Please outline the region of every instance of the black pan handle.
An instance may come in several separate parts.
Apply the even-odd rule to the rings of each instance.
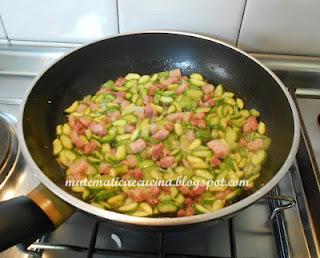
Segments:
[[[21,243],[28,245],[32,244],[36,239],[48,232],[52,231],[66,220],[75,212],[74,208],[48,190],[44,185],[40,184],[26,196],[17,197],[7,201],[0,202],[0,252],[16,244]]]
[[[30,244],[34,242],[37,238],[46,233],[54,229],[54,225],[49,218],[38,205],[37,205],[29,198],[25,196],[21,196],[7,201],[0,202],[0,252],[16,244],[21,243]]]

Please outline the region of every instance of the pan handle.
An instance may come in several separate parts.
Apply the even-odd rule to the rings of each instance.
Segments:
[[[38,238],[48,232],[52,231],[61,224],[74,213],[74,209],[72,207],[50,192],[47,188],[41,184],[26,196],[17,197],[6,201],[0,202],[0,252],[16,244],[21,243],[28,245],[32,243]]]

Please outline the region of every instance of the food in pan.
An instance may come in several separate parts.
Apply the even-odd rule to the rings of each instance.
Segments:
[[[146,186],[97,185],[73,186],[72,190],[81,194],[84,200],[101,208],[135,216],[157,217],[170,216],[187,216],[215,211],[231,203],[244,191],[254,188],[254,181],[259,177],[271,140],[266,135],[266,125],[259,119],[260,113],[254,109],[246,110],[244,102],[233,93],[226,91],[222,85],[215,86],[206,81],[201,74],[193,73],[188,77],[181,74],[180,69],[141,76],[136,73],[130,73],[114,81],[110,80],[104,83],[94,95],[85,96],[82,100],[77,100],[66,110],[68,121],[56,127],[56,138],[53,142],[53,153],[64,169],[68,180],[78,180],[109,181],[113,179],[128,181],[173,182],[169,186],[165,184]],[[231,181],[235,184],[231,186],[214,183]],[[245,186],[237,185],[241,180],[247,180]],[[179,179],[187,179],[182,183],[173,185]],[[186,182],[201,182],[201,184],[183,184]]]

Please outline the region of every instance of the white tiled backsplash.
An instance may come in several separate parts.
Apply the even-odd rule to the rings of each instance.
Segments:
[[[56,42],[78,43],[82,43],[118,33],[117,10],[117,5],[116,0],[24,0],[0,0],[0,12],[9,38],[13,40]]]
[[[240,34],[238,44],[239,47],[248,51],[291,54],[302,55],[316,55],[320,56],[320,0],[248,0],[247,2]]]
[[[320,0],[183,0],[49,0],[0,0],[0,13],[6,31],[11,43],[18,44],[36,44],[57,42],[64,43],[83,43],[119,33],[135,31],[159,29],[188,31],[211,36],[228,42],[250,52],[261,52],[320,56]],[[0,44],[7,43],[6,35],[0,22]]]
[[[119,16],[119,24],[120,32],[126,32],[142,30],[163,29],[189,31],[212,36],[223,40],[236,45],[236,43],[244,7],[245,0],[194,0],[122,0],[118,0]]]

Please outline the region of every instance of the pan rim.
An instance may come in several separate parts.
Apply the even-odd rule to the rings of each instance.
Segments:
[[[130,224],[144,226],[152,226],[159,227],[184,225],[204,222],[215,219],[219,219],[232,214],[245,208],[261,198],[270,191],[273,187],[277,185],[289,169],[293,162],[298,149],[300,138],[300,124],[297,109],[291,96],[284,84],[281,81],[271,70],[251,55],[242,50],[223,41],[206,36],[194,33],[169,30],[147,30],[128,33],[123,33],[113,36],[100,39],[81,46],[63,55],[45,68],[42,72],[37,75],[26,92],[19,109],[17,130],[19,142],[23,155],[35,176],[53,193],[66,202],[80,210],[104,219]],[[288,100],[293,118],[294,126],[294,133],[290,150],[288,155],[281,167],[269,182],[252,194],[245,198],[221,209],[210,213],[185,217],[180,217],[146,218],[136,217],[115,212],[101,209],[87,203],[77,198],[66,192],[47,177],[38,166],[32,157],[29,151],[25,140],[23,128],[23,116],[26,103],[33,88],[41,77],[54,65],[74,52],[80,49],[99,42],[109,39],[140,34],[168,34],[188,36],[211,41],[229,48],[239,53],[253,61],[265,70],[277,83]]]

